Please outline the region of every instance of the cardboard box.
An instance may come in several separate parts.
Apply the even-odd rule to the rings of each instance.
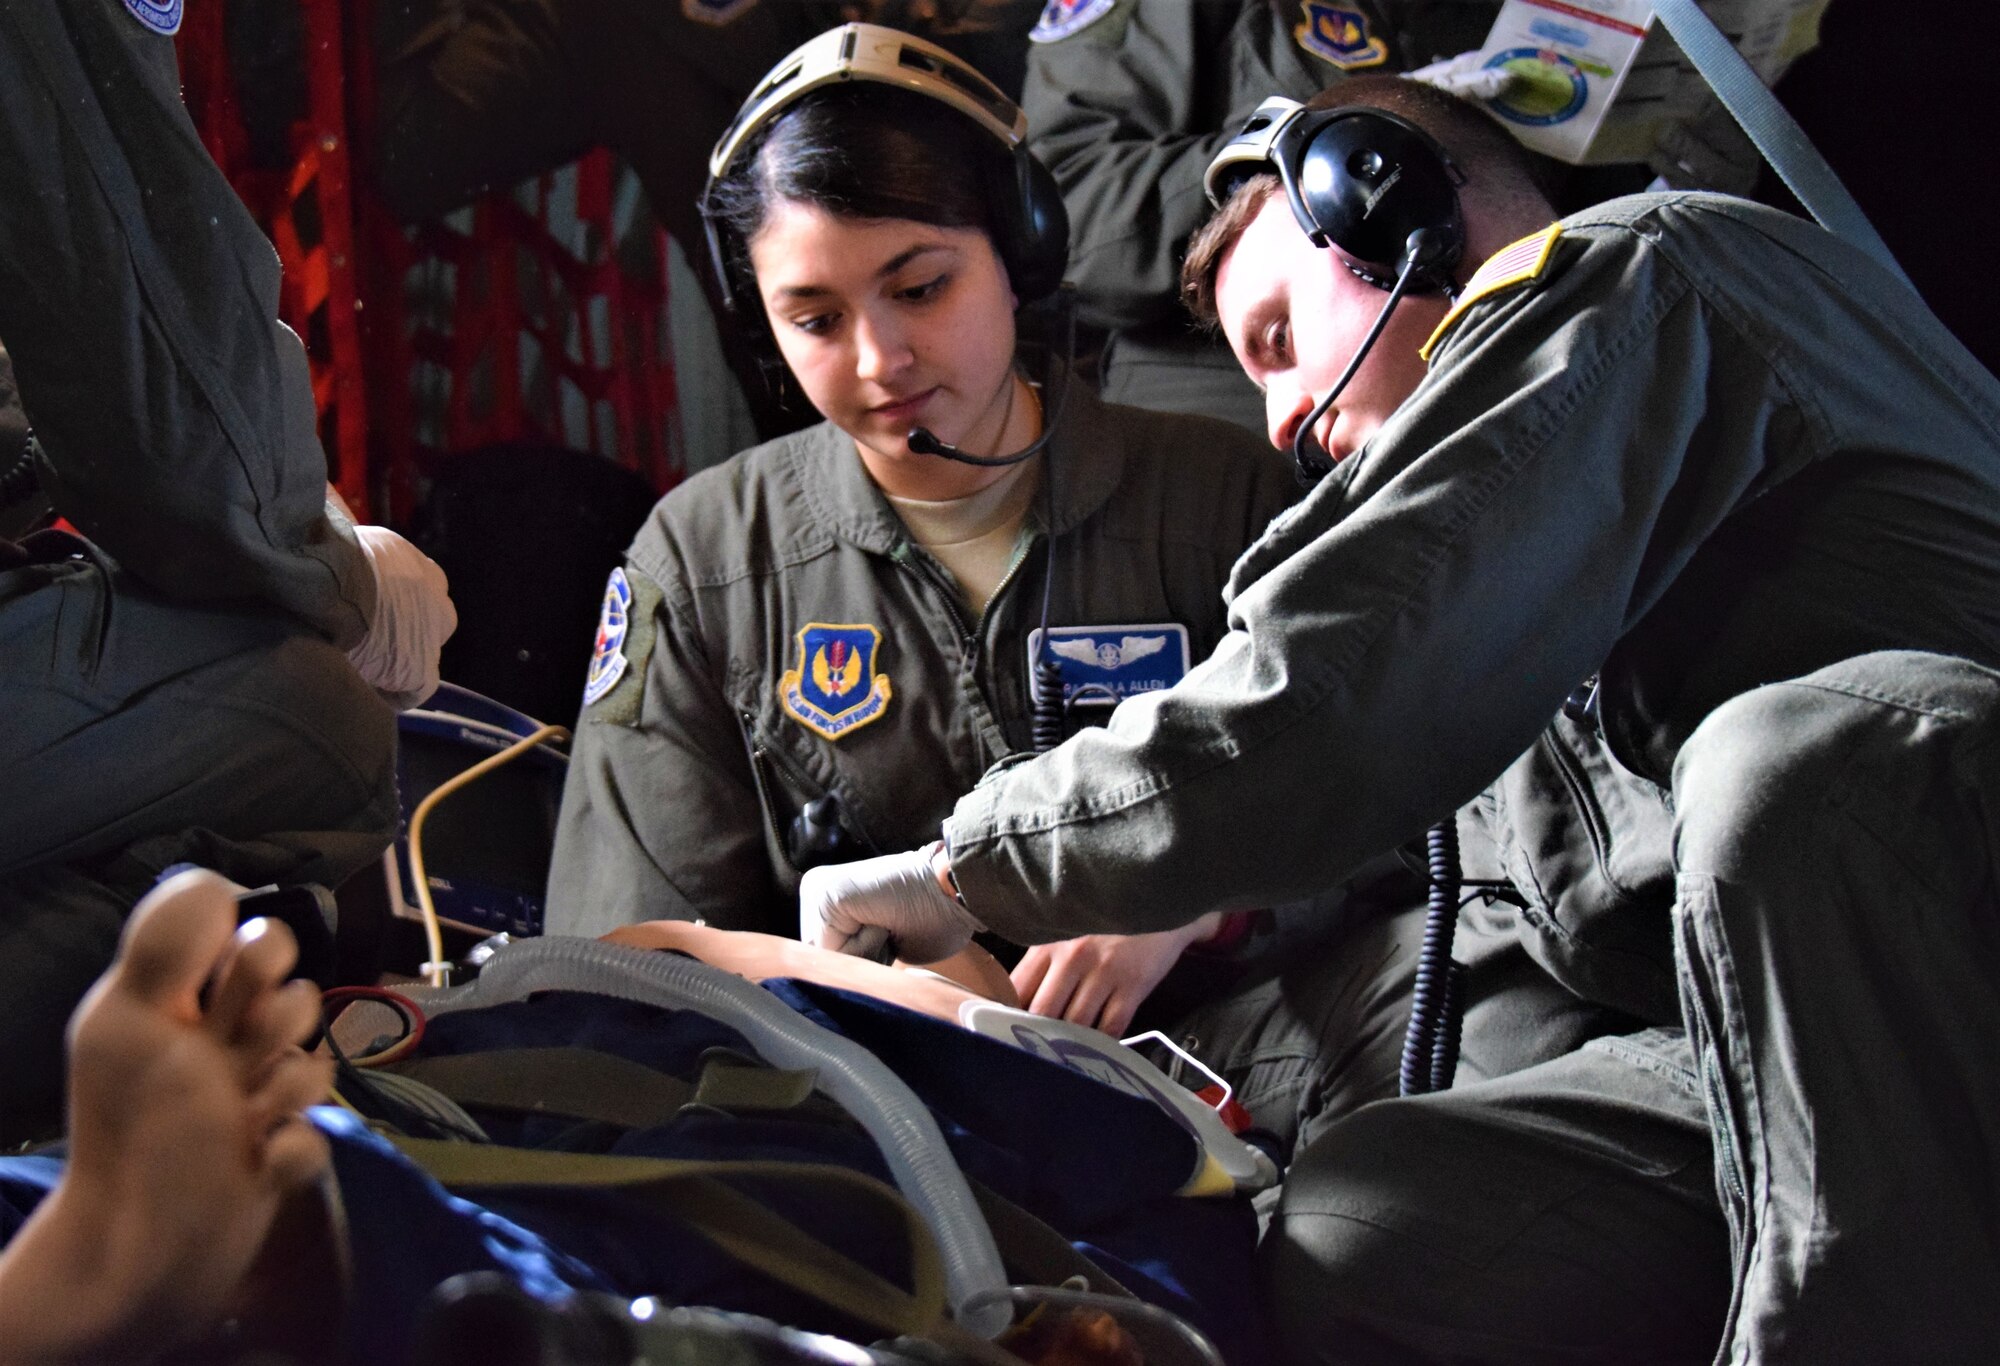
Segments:
[[[1520,79],[1513,90],[1485,103],[1528,147],[1574,164],[1645,161],[1666,124],[1694,122],[1719,102],[1642,0],[1506,0],[1481,51],[1481,66],[1508,70]],[[1793,60],[1817,44],[1820,18],[1830,0],[1706,0],[1703,7],[1767,84],[1773,84]]]

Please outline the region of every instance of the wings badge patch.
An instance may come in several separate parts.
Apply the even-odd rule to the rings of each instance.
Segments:
[[[876,670],[880,633],[873,625],[808,623],[798,634],[798,667],[783,673],[778,684],[782,709],[813,732],[835,742],[882,716],[892,695],[890,678]]]
[[[1367,17],[1357,9],[1323,3],[1319,0],[1307,0],[1303,7],[1303,20],[1294,30],[1295,40],[1302,49],[1344,70],[1358,70],[1383,65],[1390,57],[1386,44],[1370,32]]]
[[[183,13],[183,0],[124,0],[125,6],[136,19],[151,31],[166,36],[173,36],[181,25]]]
[[[1177,622],[1160,624],[1053,627],[1047,632],[1047,655],[1061,671],[1065,704],[1081,706],[1112,706],[1129,697],[1170,687],[1186,674],[1190,663],[1187,628]],[[1028,646],[1031,688],[1035,677],[1034,664],[1043,657],[1043,631],[1031,631]]]

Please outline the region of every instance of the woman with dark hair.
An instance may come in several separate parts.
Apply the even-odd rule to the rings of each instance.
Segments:
[[[550,931],[599,934],[632,922],[671,918],[792,936],[802,868],[920,844],[989,767],[1036,747],[1035,662],[1059,666],[1066,705],[1043,706],[1042,740],[1109,715],[1108,701],[1170,684],[1226,631],[1221,592],[1233,562],[1295,494],[1290,471],[1257,437],[1224,422],[1108,406],[1058,364],[1037,384],[1017,361],[1016,304],[1059,280],[1065,245],[1036,217],[1039,169],[1001,133],[1018,114],[1002,97],[937,77],[943,54],[906,36],[860,24],[847,29],[929,75],[932,90],[901,89],[853,71],[769,109],[755,95],[717,153],[724,166],[704,201],[736,315],[764,327],[774,373],[800,391],[826,420],[700,473],[664,497],[612,579],[576,739],[550,883]],[[1245,933],[1215,917],[1166,935],[1082,940],[1032,949],[1013,973],[1024,1006],[1117,1032],[1190,945]],[[990,460],[1046,445],[1014,463],[973,464],[911,449],[914,428],[960,453]],[[814,75],[810,45],[773,70],[797,89]],[[1211,951],[1214,972],[1228,979],[1230,958]]]

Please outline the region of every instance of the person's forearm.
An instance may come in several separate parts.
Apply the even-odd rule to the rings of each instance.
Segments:
[[[1212,909],[1277,904],[1326,888],[1470,799],[1524,749],[1660,590],[1659,578],[1710,530],[1709,521],[1661,514],[1694,478],[1704,480],[1701,516],[1717,520],[1762,477],[1768,452],[1757,440],[1717,441],[1699,402],[1675,401],[1687,377],[1724,362],[1753,372],[1758,353],[1706,310],[1680,270],[1631,233],[1580,234],[1542,288],[1471,313],[1432,356],[1451,384],[1425,384],[1372,439],[1343,482],[1328,481],[1246,553],[1234,573],[1231,635],[1175,687],[1124,702],[1107,725],[989,777],[959,803],[944,827],[965,906],[990,929],[1018,942],[1170,928]],[[1635,302],[1629,310],[1591,309],[1612,281]],[[1565,364],[1528,364],[1560,346]]]

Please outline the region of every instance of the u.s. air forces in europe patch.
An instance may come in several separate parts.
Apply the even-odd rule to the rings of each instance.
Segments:
[[[1307,0],[1303,7],[1303,20],[1294,30],[1295,40],[1302,49],[1344,70],[1364,69],[1383,65],[1390,57],[1386,44],[1371,33],[1367,17],[1358,9],[1324,3],[1320,0]]]
[[[779,684],[780,704],[787,713],[817,734],[835,742],[882,716],[892,695],[890,678],[876,669],[881,634],[873,625],[807,623],[798,633],[798,667],[782,673]]]

